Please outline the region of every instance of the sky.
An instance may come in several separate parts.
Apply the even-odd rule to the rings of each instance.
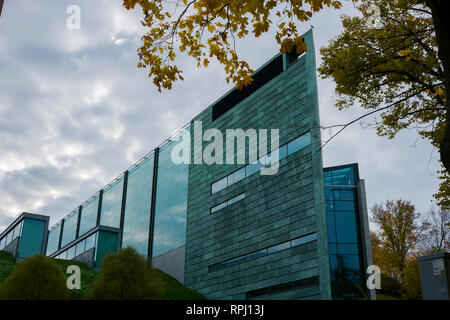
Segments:
[[[122,6],[122,0],[5,0],[0,23],[0,233],[22,212],[50,215],[52,225],[65,216],[172,134],[231,88],[232,84],[226,83],[223,67],[213,61],[207,69],[198,69],[192,60],[181,55],[176,62],[184,71],[184,81],[176,84],[172,90],[159,93],[145,71],[137,68],[138,57],[136,52],[145,30],[140,23],[140,10],[127,11]],[[324,167],[359,162],[360,177],[365,179],[368,206],[390,199],[402,199],[411,201],[420,213],[428,210],[439,183],[436,172],[439,168],[439,154],[413,130],[404,131],[392,140],[376,135],[375,129],[368,129],[359,124],[354,124],[335,138],[323,150]],[[351,2],[347,2],[340,11],[328,9],[315,15],[310,22],[300,25],[300,30],[306,31],[314,25],[315,50],[318,67],[321,62],[319,49],[342,31],[340,14],[357,15]],[[323,126],[345,123],[365,113],[359,107],[353,107],[345,111],[339,111],[333,106],[336,99],[333,81],[318,79],[320,117]],[[267,35],[238,42],[238,54],[247,60],[255,70],[279,51],[272,29]],[[66,12],[69,5],[78,5],[81,10],[81,30],[69,30],[65,23],[70,15]],[[329,133],[324,131],[321,138],[326,139]]]

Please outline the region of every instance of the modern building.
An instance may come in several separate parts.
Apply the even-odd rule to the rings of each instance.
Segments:
[[[12,254],[14,258],[19,261],[34,254],[39,253],[44,255],[46,252],[47,238],[49,222],[49,217],[47,216],[32,214],[23,212],[18,218],[17,217],[9,227],[0,234],[0,250],[6,251]]]
[[[309,50],[302,55],[278,54],[255,72],[253,83],[242,90],[232,89],[193,119],[179,136],[167,140],[48,230],[46,255],[61,259],[81,260],[98,269],[105,254],[129,246],[151,260],[153,265],[171,275],[187,286],[213,299],[360,299],[370,295],[365,285],[365,269],[371,262],[370,238],[365,197],[364,181],[360,180],[357,164],[323,169],[322,160],[315,57],[312,30],[303,35]],[[236,136],[228,137],[229,132],[237,133],[239,128],[245,134],[241,144]],[[180,145],[186,135],[188,139],[187,157]],[[217,140],[217,132],[227,133],[226,143]],[[212,164],[202,158],[207,153],[217,160]],[[186,162],[174,162],[174,155],[184,157]],[[264,173],[268,167],[277,169],[270,174]],[[279,138],[277,143],[275,128]]]

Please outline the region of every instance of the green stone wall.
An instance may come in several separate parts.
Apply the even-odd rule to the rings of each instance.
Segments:
[[[280,146],[310,130],[312,138],[312,145],[280,161],[280,170],[275,176],[262,176],[257,173],[211,196],[211,184],[244,165],[206,165],[194,164],[190,166],[189,175],[188,208],[186,245],[185,285],[213,299],[245,299],[246,292],[298,280],[319,276],[319,286],[276,295],[276,299],[330,299],[329,269],[325,212],[322,158],[320,148],[320,137],[315,59],[312,32],[310,31],[303,36],[308,44],[308,52],[273,79],[212,123],[212,107],[207,108],[192,121],[202,121],[204,133],[208,128],[218,128],[224,133],[226,129],[280,129]],[[319,240],[308,244],[269,255],[219,270],[210,272],[208,266],[305,235],[316,231]],[[210,208],[244,192],[247,194],[245,199],[211,215]],[[191,145],[194,149],[194,125],[191,125]],[[191,156],[193,161],[195,149],[191,150]]]

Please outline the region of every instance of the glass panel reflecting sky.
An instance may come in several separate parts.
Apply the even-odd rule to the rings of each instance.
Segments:
[[[64,220],[63,233],[62,238],[61,247],[63,247],[72,241],[75,240],[78,218],[78,214],[77,212],[73,212],[70,217],[69,217]]]
[[[48,236],[47,249],[46,256],[50,255],[58,250],[59,239],[60,235],[61,228],[61,224],[58,224],[55,228],[50,231],[49,232]]]
[[[174,164],[171,159],[171,154],[172,148],[175,144],[173,141],[160,148],[157,182],[154,228],[153,249],[152,256],[157,256],[185,244],[186,232],[186,220],[187,202],[188,180],[189,166],[185,164]]]
[[[141,255],[148,256],[148,243],[150,219],[151,197],[152,192],[154,155],[145,160],[130,171],[128,177],[126,202],[125,211],[122,244],[122,248],[129,246],[134,247]]]
[[[82,207],[79,236],[81,236],[96,226],[97,219],[98,205],[98,195],[96,195],[90,202]]]
[[[120,227],[120,218],[122,201],[123,189],[123,185],[124,177],[121,178],[108,188],[104,190],[103,195],[101,208],[101,212],[100,225],[118,228]]]

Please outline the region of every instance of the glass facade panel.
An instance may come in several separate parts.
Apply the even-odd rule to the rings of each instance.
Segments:
[[[96,245],[97,232],[88,237],[85,241],[86,241],[85,250],[86,251],[90,249],[95,247]]]
[[[80,222],[80,225],[79,236],[81,236],[95,227],[97,222],[98,205],[99,199],[97,194],[90,202],[86,204],[82,207]]]
[[[100,225],[118,228],[120,227],[120,220],[122,203],[123,187],[124,178],[122,177],[111,186],[104,190],[103,195],[101,208]]]
[[[86,240],[84,240],[80,242],[76,245],[75,257],[80,255],[81,254],[85,252],[85,246]]]
[[[152,255],[154,257],[181,246],[185,244],[186,236],[186,224],[187,200],[189,165],[183,164],[174,164],[171,159],[171,154],[172,148],[176,145],[173,141],[162,147],[159,152],[156,198],[154,224],[153,250]]]
[[[336,228],[337,240],[338,243],[358,243],[357,234],[357,229],[355,213],[353,212],[336,212],[335,215]]]
[[[351,167],[346,167],[348,168],[337,169],[332,171],[332,177],[333,185],[355,185],[354,174],[353,168]]]
[[[58,247],[60,234],[61,228],[61,224],[57,224],[52,230],[50,230],[48,234],[47,249],[46,255],[48,256],[52,254],[58,250],[59,249]]]
[[[64,219],[64,223],[63,227],[62,236],[61,247],[63,247],[74,240],[75,240],[76,236],[76,232],[78,220],[78,212],[73,212],[68,218]]]
[[[359,251],[358,246],[357,244],[337,244],[338,254],[341,254],[339,255],[345,254],[358,255]]]
[[[95,266],[98,268],[102,267],[101,266],[102,261],[105,255],[110,252],[116,252],[117,248],[117,233],[103,231],[99,231],[98,233],[97,240],[96,251]]]
[[[334,209],[337,211],[355,211],[355,202],[353,201],[334,201]]]
[[[24,258],[42,252],[43,239],[46,225],[45,221],[25,218],[23,222],[23,236],[21,237],[19,249],[18,254],[19,257]]]
[[[75,256],[75,251],[76,247],[74,246],[70,247],[67,251],[67,260],[70,260],[74,258]]]
[[[128,175],[126,203],[125,210],[122,244],[122,248],[130,246],[136,249],[142,255],[147,257],[148,253],[148,243],[150,219],[151,201],[153,177],[154,155],[142,162],[136,167],[131,170]]]
[[[353,186],[355,185],[355,173],[352,166],[337,169],[324,171],[325,193],[329,247],[330,267],[333,299],[358,299],[363,298],[361,294],[364,290],[364,284],[361,276],[362,270],[359,262],[361,255],[359,245],[360,241],[358,235],[357,210],[356,193]],[[352,186],[350,187],[339,187],[341,186]]]

